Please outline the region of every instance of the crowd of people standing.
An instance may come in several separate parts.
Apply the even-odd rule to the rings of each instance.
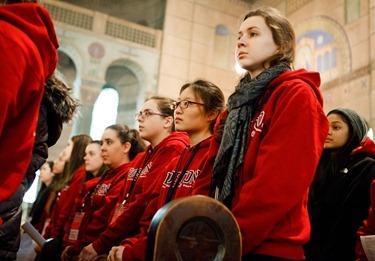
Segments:
[[[34,178],[36,169],[41,168],[42,187],[30,213],[31,223],[48,241],[41,247],[36,247],[36,260],[145,260],[149,225],[156,211],[172,200],[193,195],[203,195],[212,197],[223,203],[231,211],[239,226],[242,237],[242,260],[259,261],[322,260],[367,260],[360,243],[359,236],[375,234],[375,144],[367,135],[367,124],[357,112],[348,108],[336,108],[325,114],[322,94],[319,89],[320,75],[316,72],[293,68],[296,38],[293,27],[287,18],[274,8],[266,7],[254,8],[245,15],[239,27],[235,52],[236,61],[246,71],[226,102],[220,87],[209,81],[200,79],[182,84],[178,97],[152,96],[146,100],[135,117],[139,129],[133,129],[118,123],[107,127],[103,132],[100,140],[94,140],[87,134],[72,135],[66,147],[54,162],[46,162],[49,147],[59,139],[63,123],[72,119],[78,104],[56,69],[58,43],[49,14],[36,0],[0,0],[0,51],[8,55],[4,60],[9,60],[0,73],[10,83],[0,90],[0,154],[5,161],[0,161],[0,260],[15,260],[19,244],[20,206],[23,195]],[[17,69],[22,74],[14,74],[15,58],[17,56]],[[60,90],[60,99],[53,97],[56,89]],[[15,54],[10,54],[10,46]]]

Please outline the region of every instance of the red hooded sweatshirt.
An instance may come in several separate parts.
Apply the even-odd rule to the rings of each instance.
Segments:
[[[168,163],[175,157],[180,155],[189,142],[188,136],[184,133],[180,132],[175,132],[167,137],[154,148],[149,146],[146,152],[143,156],[135,158],[132,166],[128,174],[125,188],[121,196],[118,201],[118,206],[127,198],[124,210],[117,218],[104,232],[100,234],[99,238],[93,242],[93,247],[98,254],[103,254],[108,252],[112,246],[117,245],[125,238],[133,236],[139,229],[139,221],[150,199],[151,194],[157,183],[159,177]],[[130,187],[133,187],[131,192],[129,194]],[[139,177],[134,179],[137,175]],[[129,193],[128,197],[125,196]]]
[[[312,181],[321,155],[328,131],[328,121],[322,108],[323,99],[318,87],[320,83],[319,73],[302,69],[283,73],[269,84],[266,91],[260,100],[261,105],[250,125],[247,141],[244,163],[237,171],[235,177],[235,188],[231,211],[234,215],[241,230],[243,245],[243,254],[252,253],[268,255],[299,260],[304,259],[304,253],[302,245],[308,241],[310,232],[309,218],[307,208],[308,189]]]
[[[131,238],[128,238],[121,242],[121,245],[124,245],[126,250],[124,251],[122,260],[144,260],[146,251],[147,241],[147,235],[149,226],[156,211],[172,200],[193,195],[194,191],[195,181],[199,179],[202,167],[205,163],[208,150],[211,139],[211,137],[192,147],[187,147],[180,157],[174,158],[165,170],[165,174],[160,176],[157,186],[155,186],[152,195],[152,199],[148,205],[139,223],[141,227],[139,233],[135,236]],[[207,195],[209,194],[209,190],[204,191],[200,190],[200,194]],[[181,174],[182,170],[184,172],[183,176],[176,174]],[[209,183],[209,178],[204,180]]]
[[[15,192],[26,172],[31,158],[39,109],[44,90],[45,80],[52,75],[56,67],[57,61],[57,52],[58,44],[53,23],[46,9],[38,4],[21,3],[4,5],[0,6],[0,78],[2,82],[0,89],[0,171],[1,175],[0,182],[0,202],[6,200]]]
[[[56,202],[51,215],[51,220],[49,225],[46,231],[45,238],[63,238],[65,232],[64,230],[65,224],[68,220],[71,214],[72,210],[74,206],[75,199],[79,194],[84,183],[85,175],[86,173],[85,166],[83,166],[74,173],[73,177],[68,186],[62,189],[59,193],[60,194]]]
[[[63,250],[67,245],[73,244],[75,242],[70,240],[69,241],[69,236],[72,225],[76,212],[76,210],[80,208],[87,193],[89,193],[91,189],[92,189],[100,182],[101,178],[102,177],[97,177],[89,180],[85,182],[79,194],[75,199],[74,206],[66,223],[64,227]]]
[[[74,211],[84,213],[78,234],[78,239],[73,243],[71,248],[69,248],[68,253],[70,256],[78,255],[85,246],[97,239],[98,235],[106,229],[110,220],[111,213],[116,204],[124,181],[132,163],[133,162],[128,162],[106,173],[90,191],[85,196],[82,201],[82,204]]]

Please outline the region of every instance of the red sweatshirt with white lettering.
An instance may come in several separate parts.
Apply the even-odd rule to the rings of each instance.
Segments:
[[[108,252],[112,246],[118,245],[123,239],[134,235],[139,229],[139,221],[146,207],[150,201],[151,192],[158,184],[156,183],[161,175],[164,175],[164,170],[171,160],[182,153],[185,147],[189,144],[189,140],[187,134],[183,132],[175,132],[170,135],[153,148],[150,145],[144,155],[136,157],[127,177],[126,186],[118,202],[120,205],[126,199],[124,206],[124,211],[107,228],[92,245],[95,250],[98,254],[103,254]]]
[[[84,212],[82,221],[79,227],[78,238],[68,250],[68,254],[72,256],[79,254],[83,248],[97,239],[99,234],[106,229],[110,220],[112,210],[115,206],[120,193],[121,187],[126,176],[131,166],[131,162],[128,162],[106,173],[99,181],[91,191],[89,191],[83,199],[82,204],[75,212]]]
[[[152,219],[157,210],[162,207],[167,203],[174,199],[190,196],[194,194],[195,181],[200,178],[199,176],[204,165],[211,140],[211,137],[204,140],[195,146],[186,148],[182,155],[173,159],[166,169],[165,174],[160,176],[158,183],[152,193],[152,199],[148,205],[140,221],[140,230],[138,234],[131,238],[125,239],[120,243],[126,247],[123,253],[123,260],[144,260],[146,251],[147,241],[147,232]],[[200,189],[199,194],[208,195],[210,190],[205,191],[201,190]],[[210,182],[210,179],[203,179],[208,183]],[[206,185],[208,189],[210,184]]]

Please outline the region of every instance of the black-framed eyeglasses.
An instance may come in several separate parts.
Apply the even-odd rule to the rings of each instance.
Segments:
[[[147,110],[149,109],[143,111],[139,111],[141,112],[135,114],[134,116],[136,120],[140,117],[145,118],[143,119],[150,117],[148,116],[156,115],[163,116],[163,117],[167,116],[161,113],[155,112],[151,110]]]
[[[175,110],[179,105],[181,109],[185,109],[189,107],[190,104],[204,105],[203,103],[200,103],[192,101],[186,100],[181,100],[183,101],[173,102],[171,103],[170,108],[173,110]]]

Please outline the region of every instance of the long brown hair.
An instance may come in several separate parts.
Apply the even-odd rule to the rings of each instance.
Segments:
[[[89,135],[83,134],[80,135],[72,136],[71,140],[73,143],[73,147],[70,159],[68,161],[66,164],[66,171],[67,171],[64,176],[64,180],[66,184],[69,184],[74,174],[78,169],[84,165],[84,162],[85,150],[87,146],[91,141],[92,143],[92,139]]]

